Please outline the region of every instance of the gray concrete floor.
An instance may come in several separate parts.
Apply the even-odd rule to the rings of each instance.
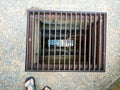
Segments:
[[[35,0],[37,1],[31,0],[0,0],[0,90],[24,90],[24,82],[26,78],[26,77],[33,76],[35,77],[37,86],[37,90],[42,88],[47,85],[51,87],[52,89],[53,90],[105,90],[106,86],[110,84],[116,77],[120,75],[120,31],[120,1],[118,0],[112,1],[114,0],[75,0],[44,0]],[[100,73],[96,72],[25,72],[25,60],[26,38],[26,33],[27,17],[26,10],[32,7],[38,7],[41,9],[47,10],[78,11],[98,11],[107,12],[107,28],[106,55],[106,71]]]

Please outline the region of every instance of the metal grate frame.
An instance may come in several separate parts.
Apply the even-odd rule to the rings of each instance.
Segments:
[[[37,10],[28,10],[27,13],[27,22],[26,47],[26,51],[25,70],[28,71],[64,71],[70,71],[75,72],[73,71],[82,72],[86,71],[89,72],[103,72],[105,71],[106,61],[106,41],[107,13],[105,12],[84,12],[64,11],[57,11]]]

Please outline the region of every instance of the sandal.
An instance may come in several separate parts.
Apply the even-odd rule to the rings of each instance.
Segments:
[[[30,80],[33,79],[34,84],[30,83],[32,82],[28,83],[28,84],[26,88],[26,90],[28,90],[28,87],[31,86],[33,90],[36,90],[35,79],[34,77],[28,77],[25,81],[25,83]]]
[[[45,90],[46,87],[48,90],[51,90],[51,88],[47,86],[46,86],[42,89]]]

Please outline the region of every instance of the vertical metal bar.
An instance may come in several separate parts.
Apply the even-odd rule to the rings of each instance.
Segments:
[[[62,25],[62,13],[61,11],[60,19],[61,23],[60,24],[60,43],[61,41],[61,37]],[[61,45],[58,47],[60,48],[59,53],[59,69],[60,71],[61,59]]]
[[[108,14],[104,13],[104,48],[103,52],[104,50],[103,55],[103,61],[104,59],[103,64],[103,69],[105,72],[106,67],[105,69],[106,61],[105,63],[106,59],[106,34],[107,22],[107,15]]]
[[[51,31],[51,12],[49,12],[49,42],[51,38],[50,39]],[[48,58],[48,71],[50,68],[50,47],[49,45],[49,49]]]
[[[65,71],[66,61],[66,46],[64,46],[64,69]],[[66,11],[65,22],[65,43],[66,41],[66,36],[67,24],[67,13]]]
[[[28,70],[28,51],[29,39],[28,41],[29,37],[29,27],[30,21],[29,23],[30,19],[29,21],[30,15],[29,14],[31,13],[27,12],[27,28],[26,32],[27,30],[26,35],[26,55],[25,66],[25,70]]]
[[[45,42],[45,11],[43,14],[43,56],[42,60],[43,58],[42,65],[42,70],[44,70],[44,54]]]
[[[104,14],[101,14],[102,20],[101,25],[102,23],[101,27],[102,25],[101,30],[102,28],[101,33],[102,37],[101,35],[102,41],[102,42],[101,46],[102,44],[101,48],[102,46],[101,55],[102,53],[101,58],[101,62],[102,66],[101,64],[102,68],[100,69],[104,70],[104,26],[105,22],[104,18]]]
[[[56,43],[55,45],[56,39],[56,22],[57,16],[57,12],[55,12],[55,34],[54,47],[54,71],[55,69],[55,64],[56,52]]]
[[[101,20],[102,22],[101,18],[101,14],[99,14],[99,61],[98,59],[99,63],[99,68],[98,68],[100,72],[101,66],[101,58],[102,46],[101,48],[102,44],[102,41],[101,34],[102,36],[101,31]]]
[[[30,18],[29,16],[29,23],[30,21],[29,26],[29,37],[28,50],[28,69],[31,69],[32,57],[32,22],[33,16],[32,18],[33,14],[32,16],[31,12],[29,12],[30,16],[29,14]]]
[[[71,41],[71,37],[72,25],[72,12],[70,15],[70,39]],[[70,69],[71,57],[71,46],[69,46],[69,71]]]
[[[39,22],[40,18],[40,12],[38,10],[38,38],[37,36],[38,40],[37,43],[38,41],[38,52],[37,65],[37,71],[39,68],[39,49],[40,51],[39,47],[39,43],[40,45],[39,41],[40,37],[39,39],[40,36],[39,31],[40,33],[39,29],[40,30]]]
[[[96,12],[95,14],[94,21],[95,25],[94,30],[94,70],[95,72],[96,64]]]
[[[41,40],[42,35],[41,34],[41,29],[42,27],[39,22],[39,60],[40,66],[39,66],[41,70],[42,68],[42,58],[41,53],[42,55],[42,48],[41,50],[42,42],[41,44],[42,38]],[[39,12],[39,16],[40,14],[39,19],[41,15],[41,12]],[[40,18],[39,21],[40,23]]]
[[[32,55],[31,66],[31,70],[33,70],[33,68],[34,64],[33,66],[34,60],[34,12],[33,10],[33,14],[32,25],[32,53],[31,57]]]
[[[92,21],[91,23],[92,19],[92,15],[90,14],[89,20],[90,22],[89,26],[90,24],[89,31],[89,70],[90,72],[91,62],[91,29]]]
[[[84,70],[86,70],[86,41],[87,37],[86,39],[87,33],[87,14],[85,12],[85,18],[84,16],[85,21],[84,24],[85,22],[84,31],[84,36],[85,34],[84,39]]]
[[[80,29],[79,34],[80,32],[79,41],[79,69],[80,71],[81,63],[81,41],[82,35],[81,37],[82,27],[82,13],[80,13]]]
[[[74,44],[74,71],[76,67],[76,33],[77,21],[77,13],[75,13],[75,36],[74,41],[75,39]]]

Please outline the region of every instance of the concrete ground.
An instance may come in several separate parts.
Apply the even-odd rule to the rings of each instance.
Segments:
[[[26,77],[33,76],[35,77],[37,86],[37,90],[39,89],[42,90],[43,87],[47,85],[51,87],[52,89],[53,90],[105,90],[107,85],[109,85],[114,79],[120,75],[120,1],[118,0],[87,0],[0,0],[0,90],[24,90],[24,82],[26,78]],[[98,11],[107,12],[107,31],[106,50],[106,70],[107,71],[98,73],[99,72],[25,72],[25,61],[26,39],[26,35],[27,17],[26,10],[30,8],[33,7],[39,7],[39,9],[46,10],[52,10],[73,11],[91,11],[93,12]]]

